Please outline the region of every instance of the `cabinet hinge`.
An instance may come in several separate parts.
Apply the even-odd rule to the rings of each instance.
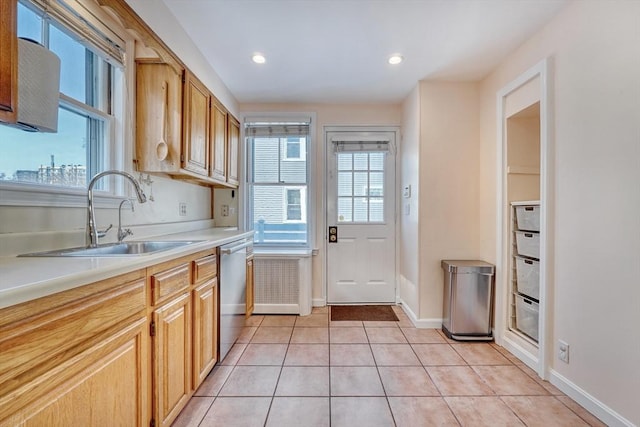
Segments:
[[[155,321],[152,321],[150,324],[150,336],[155,336],[156,332],[156,326]],[[152,423],[154,422],[152,419]]]
[[[155,427],[156,425],[155,419],[151,419],[150,423],[150,427]]]

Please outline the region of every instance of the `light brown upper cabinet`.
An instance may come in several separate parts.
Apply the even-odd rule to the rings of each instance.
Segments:
[[[210,177],[224,183],[227,179],[227,119],[228,113],[222,104],[212,97],[211,114],[211,147],[211,170]]]
[[[239,151],[240,129],[239,121],[232,116],[228,114],[228,131],[229,135],[228,146],[228,170],[227,183],[233,186],[238,186],[239,182]]]
[[[202,175],[209,176],[209,122],[210,94],[206,87],[191,73],[187,71],[185,79],[183,118],[183,169]]]
[[[137,100],[136,119],[136,149],[139,170],[147,172],[156,172],[175,173],[180,171],[181,165],[182,119],[182,74],[167,64],[139,60],[137,64],[136,74],[137,78],[136,93]]]
[[[0,3],[0,121],[11,123],[15,123],[17,119],[17,23],[17,2],[14,0],[2,0]]]

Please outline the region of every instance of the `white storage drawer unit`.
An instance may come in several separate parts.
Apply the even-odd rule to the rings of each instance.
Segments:
[[[530,297],[539,301],[539,288],[540,284],[539,261],[516,256],[517,290],[519,293]]]
[[[540,205],[523,205],[521,206],[515,206],[517,223],[517,229],[524,231],[533,231],[540,232]]]
[[[540,257],[540,238],[539,233],[534,232],[520,231],[515,231],[517,251],[518,255],[539,259]]]
[[[538,341],[539,306],[539,304],[531,299],[516,294],[516,328],[525,334],[537,341]]]

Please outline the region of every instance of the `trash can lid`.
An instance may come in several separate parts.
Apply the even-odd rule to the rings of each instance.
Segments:
[[[482,260],[442,260],[441,263],[443,270],[450,272],[461,274],[468,274],[472,273],[481,274],[494,274],[495,266]]]

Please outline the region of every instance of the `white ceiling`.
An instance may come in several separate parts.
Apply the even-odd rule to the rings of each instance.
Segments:
[[[483,78],[506,56],[551,19],[569,0],[163,0],[239,102],[334,103],[397,103],[402,101],[420,79],[452,80],[478,80]],[[406,60],[398,66],[390,66],[386,61],[392,53],[401,53]],[[262,52],[268,61],[262,65],[253,64],[251,57],[254,52]]]

